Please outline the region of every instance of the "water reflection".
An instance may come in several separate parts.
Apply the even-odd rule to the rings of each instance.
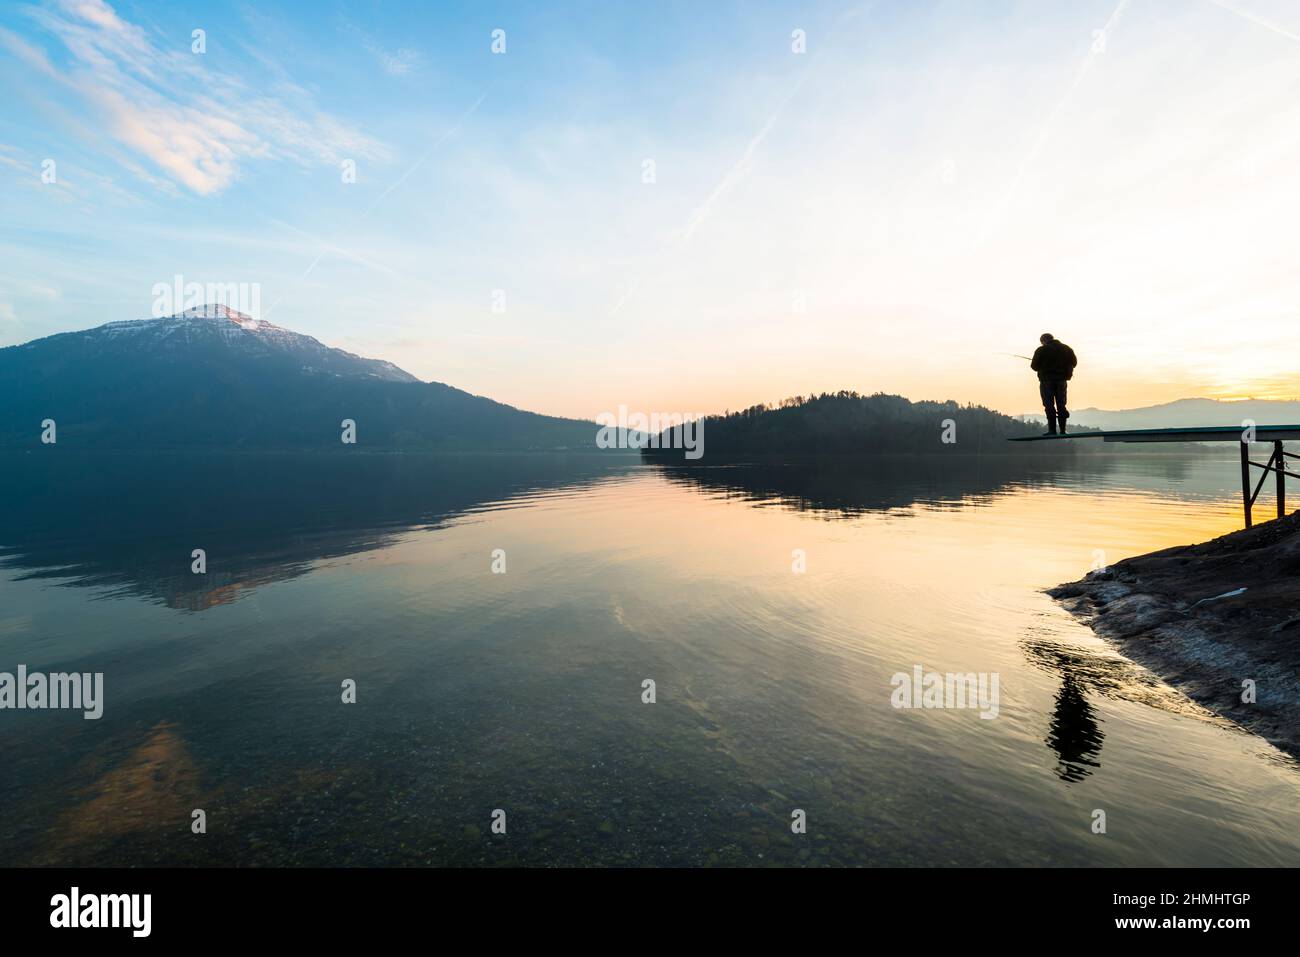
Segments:
[[[1090,773],[1088,768],[1100,768],[1099,757],[1104,736],[1100,729],[1095,709],[1090,705],[1079,682],[1069,672],[1063,676],[1061,688],[1057,695],[1047,743],[1060,756],[1056,774],[1063,780],[1069,782],[1080,781]]]
[[[1136,457],[1112,454],[1083,454],[1070,459],[1013,455],[965,456],[908,456],[865,458],[856,461],[738,462],[724,464],[660,466],[665,478],[721,499],[816,514],[819,518],[850,519],[876,511],[937,510],[978,507],[1003,497],[1050,489],[1112,487],[1124,495],[1147,492],[1168,497],[1176,487],[1178,497],[1215,497],[1229,472],[1204,455]],[[1200,707],[1144,669],[1115,654],[1042,638],[1030,638],[1019,645],[1030,663],[1057,676],[1060,682],[1043,741],[1055,756],[1055,774],[1067,784],[1079,783],[1100,769],[1105,732],[1091,696],[1130,701],[1230,728],[1232,723]],[[1082,515],[1056,516],[1043,504],[1036,517],[1047,536],[1077,534]]]
[[[1118,557],[1216,530],[1233,496],[1195,507],[1168,494],[1233,479],[1231,468],[1103,458],[1066,464],[998,457],[676,469],[599,456],[99,456],[0,461],[0,638],[5,664],[105,672],[109,703],[102,722],[29,710],[0,719],[0,860],[37,864],[550,865],[1294,864],[1300,857],[1296,769],[1259,760],[1267,752],[1104,646],[1040,592],[1085,570],[1096,547]],[[890,674],[917,661],[944,670],[1000,673],[1005,705],[996,721],[950,711],[903,712],[890,706]],[[1078,811],[1119,795],[1126,803],[1130,838],[1096,841]],[[220,809],[207,840],[190,841],[189,810]],[[490,835],[485,808],[510,808],[511,839]],[[815,822],[805,840],[788,829],[794,806]],[[208,578],[189,574],[192,548],[208,549]],[[488,555],[507,549],[510,574],[492,575]],[[356,679],[360,704],[340,704],[342,679]],[[811,556],[806,574],[790,574],[792,548]],[[657,681],[658,703],[642,703],[644,678]]]
[[[1066,783],[1079,782],[1101,767],[1100,756],[1105,735],[1096,708],[1089,700],[1089,695],[1137,703],[1169,712],[1196,718],[1223,728],[1236,728],[1232,722],[1207,710],[1164,683],[1144,668],[1106,649],[1069,645],[1048,638],[1028,638],[1019,644],[1030,664],[1060,677],[1060,687],[1056,694],[1045,742],[1058,758],[1056,773]]]
[[[564,489],[576,495],[592,485],[643,470],[721,499],[785,507],[833,518],[854,518],[869,512],[977,506],[1014,491],[1102,482],[1116,471],[1118,458],[1107,455],[1055,457],[1009,455],[885,456],[803,462],[740,462],[702,466],[645,465],[633,454],[528,455],[105,453],[83,454],[60,451],[0,454],[0,565],[20,578],[103,589],[102,598],[131,595],[179,609],[199,611],[234,601],[260,586],[305,575],[319,561],[385,548],[412,529],[435,529],[470,513],[520,505]],[[1188,461],[1171,456],[1140,477],[1153,487],[1177,481],[1187,474]],[[207,573],[191,572],[194,548],[205,550]]]
[[[704,465],[660,465],[663,475],[673,481],[718,494],[722,498],[776,505],[850,519],[868,512],[905,509],[918,504],[933,507],[963,503],[977,504],[1014,489],[1029,489],[1055,484],[1062,474],[1087,481],[1114,471],[1117,460],[1110,456],[1044,457],[1000,454],[984,455],[883,456],[783,462],[744,461]]]
[[[1190,449],[1180,454],[1137,454],[1102,450],[1069,455],[985,454],[889,455],[779,461],[707,459],[708,464],[670,464],[657,459],[655,467],[668,479],[721,497],[818,513],[822,517],[854,518],[868,512],[924,507],[937,508],[984,504],[1009,493],[1054,488],[1094,491],[1108,487],[1177,499],[1222,497],[1235,480],[1234,463],[1211,450]]]
[[[195,612],[235,601],[256,587],[305,575],[319,561],[385,548],[411,529],[433,529],[478,510],[504,507],[559,488],[579,490],[639,466],[630,455],[478,455],[107,453],[84,455],[59,451],[53,454],[13,454],[0,457],[0,566],[18,579],[50,579],[63,585],[105,588],[104,597],[133,596]],[[205,551],[206,574],[195,574],[191,568],[194,548]]]

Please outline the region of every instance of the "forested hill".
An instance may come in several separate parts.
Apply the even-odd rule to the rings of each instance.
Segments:
[[[796,396],[773,406],[762,404],[740,411],[704,418],[702,431],[705,459],[732,454],[869,454],[893,452],[921,453],[934,452],[998,453],[1025,452],[1025,447],[1006,442],[1007,438],[1042,434],[1042,425],[1029,424],[982,406],[930,401],[913,402],[901,396],[880,393],[871,395],[843,391],[808,397]],[[669,432],[663,433],[659,449],[646,449],[645,454],[681,458],[680,441],[673,443]],[[1047,443],[1043,454],[1059,454],[1074,447],[1076,443]]]

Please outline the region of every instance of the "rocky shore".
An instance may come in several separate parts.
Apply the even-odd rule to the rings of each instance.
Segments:
[[[1300,758],[1300,512],[1200,544],[1180,546],[1129,559],[1047,592],[1133,660],[1145,666],[1203,706],[1260,735],[1294,757]]]

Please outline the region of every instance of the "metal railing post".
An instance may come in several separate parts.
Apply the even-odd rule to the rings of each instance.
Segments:
[[[1276,461],[1276,469],[1277,518],[1285,517],[1285,455],[1282,441],[1277,439],[1274,443],[1274,454]]]
[[[1240,443],[1241,473],[1245,527],[1249,528],[1252,524],[1251,509],[1251,493],[1249,473],[1249,444],[1243,439]]]

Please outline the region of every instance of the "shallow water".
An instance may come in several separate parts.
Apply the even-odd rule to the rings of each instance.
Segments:
[[[104,672],[104,717],[88,722],[77,712],[0,710],[0,864],[431,864],[1300,865],[1300,769],[1263,740],[1219,720],[1111,650],[1040,592],[1102,563],[1238,528],[1235,458],[1124,453],[1051,462],[1033,458],[890,458],[855,463],[671,468],[620,456],[75,455],[12,455],[0,461],[0,670]],[[890,676],[922,670],[998,675],[996,718],[971,709],[894,708]],[[207,574],[191,574],[192,549],[207,550]],[[206,811],[207,834],[191,834],[193,809]],[[343,680],[356,681],[357,703],[340,702]],[[506,811],[506,834],[491,833],[493,810]],[[791,833],[794,810],[806,812],[807,834]],[[642,703],[643,680],[655,681],[656,702]],[[505,574],[492,573],[495,549],[504,550]],[[1105,811],[1106,833],[1092,832],[1095,811]]]

